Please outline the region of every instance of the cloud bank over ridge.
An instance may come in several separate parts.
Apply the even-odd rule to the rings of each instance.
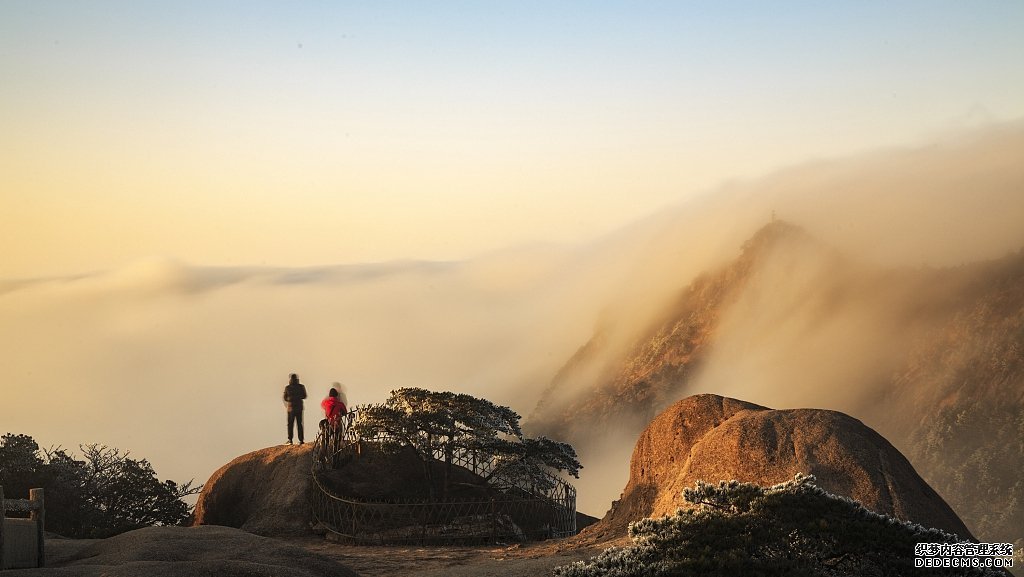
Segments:
[[[5,431],[30,433],[45,445],[99,442],[126,448],[151,459],[162,476],[203,479],[223,463],[251,449],[282,442],[285,435],[280,393],[289,372],[299,372],[316,402],[334,380],[344,384],[353,403],[380,401],[395,386],[449,388],[484,395],[527,415],[551,377],[600,324],[610,325],[623,343],[659,311],[663,304],[698,274],[738,254],[741,243],[776,213],[853,257],[890,265],[947,265],[996,256],[1024,245],[1024,126],[1017,122],[914,148],[878,151],[851,158],[810,162],[754,180],[732,183],[579,247],[523,247],[460,262],[409,262],[293,269],[191,266],[165,258],[150,259],[113,271],[68,278],[0,280],[0,366],[5,366],[4,403],[19,408],[5,417]],[[318,416],[314,401],[306,416],[307,438],[312,438]],[[603,464],[586,464],[585,475],[601,475]]]

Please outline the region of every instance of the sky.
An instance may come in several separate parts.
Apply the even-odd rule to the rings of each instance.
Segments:
[[[584,242],[726,182],[751,178],[784,166],[881,147],[927,142],[951,131],[1024,118],[1022,2],[747,2],[295,2],[62,2],[6,0],[0,4],[0,143],[0,280],[72,275],[124,267],[155,257],[202,265],[303,266],[413,259],[457,260],[519,244]]]

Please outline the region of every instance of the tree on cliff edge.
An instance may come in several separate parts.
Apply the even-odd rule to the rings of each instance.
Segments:
[[[412,447],[424,466],[424,471],[433,496],[434,486],[431,463],[435,460],[445,462],[443,491],[447,492],[454,455],[463,452],[471,452],[484,459],[492,460],[497,464],[487,478],[499,476],[525,482],[540,489],[547,489],[550,477],[547,473],[561,471],[577,477],[581,466],[574,450],[570,445],[544,438],[532,439],[524,437],[519,424],[520,416],[512,409],[466,394],[430,391],[422,388],[404,388],[393,391],[384,403],[361,408],[353,429],[361,438],[378,440],[386,450]]]

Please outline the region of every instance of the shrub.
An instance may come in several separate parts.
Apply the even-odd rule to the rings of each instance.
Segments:
[[[770,487],[732,481],[714,485],[701,482],[683,492],[685,499],[696,507],[678,511],[673,516],[637,521],[628,528],[633,546],[607,549],[589,562],[577,562],[554,570],[557,577],[629,577],[771,575],[912,575],[916,577],[939,575],[1006,575],[998,570],[914,568],[914,551],[917,543],[961,543],[960,538],[937,529],[930,529],[867,510],[856,501],[831,494],[813,484],[814,477],[798,474],[793,480]]]
[[[95,444],[81,446],[83,461],[59,448],[41,450],[32,437],[25,435],[7,434],[0,438],[0,482],[8,498],[27,496],[29,488],[40,487],[46,489],[46,529],[68,537],[83,538],[100,538],[151,525],[178,525],[190,519],[191,507],[181,499],[199,492],[202,486],[193,486],[191,481],[181,485],[169,480],[160,481],[147,459],[136,460],[117,449]]]

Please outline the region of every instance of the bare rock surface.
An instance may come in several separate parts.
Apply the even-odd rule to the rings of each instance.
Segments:
[[[48,547],[54,544],[47,568],[19,570],[17,574],[22,577],[62,576],[73,577],[192,577],[206,576],[255,577],[317,577],[321,576],[344,577],[360,577],[357,573],[337,561],[292,544],[226,527],[151,527],[122,534],[108,539],[83,541],[47,542]]]
[[[791,479],[798,472],[816,476],[818,485],[832,493],[853,498],[871,510],[971,538],[970,532],[945,501],[919,476],[906,458],[882,436],[853,417],[834,411],[814,409],[774,410],[743,401],[707,394],[683,398],[654,419],[639,438],[632,455],[629,480],[620,499],[600,522],[582,532],[583,541],[623,537],[630,522],[647,517],[667,515],[688,506],[680,493],[700,480],[711,483],[732,479],[769,486]]]
[[[312,444],[300,446],[285,445],[266,448],[240,456],[217,470],[206,483],[195,506],[195,525],[219,525],[237,528],[262,536],[281,536],[309,534],[312,520],[310,504]]]
[[[566,540],[551,540],[539,542],[474,546],[371,546],[338,544],[322,539],[296,537],[295,542],[318,554],[338,560],[357,571],[364,577],[538,577],[549,576],[554,568],[590,558],[601,552],[600,548],[582,548]]]

